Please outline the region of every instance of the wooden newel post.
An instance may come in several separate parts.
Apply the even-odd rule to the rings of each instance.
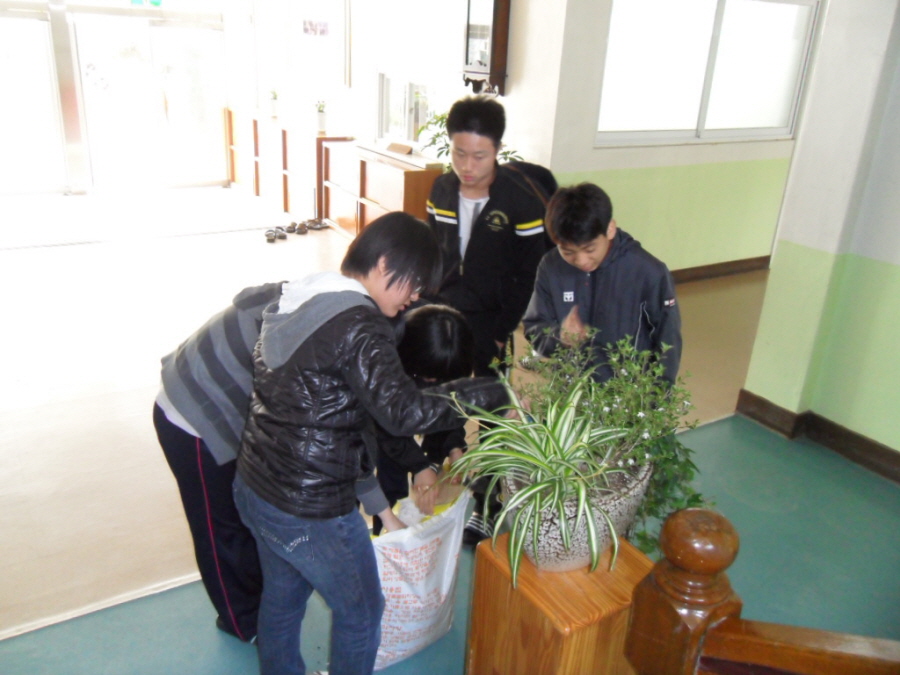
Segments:
[[[655,565],[652,572],[634,589],[630,626],[626,641],[626,656],[639,675],[691,675],[695,673],[705,632],[711,626],[730,616],[739,617],[742,605],[740,598],[733,592],[725,570],[732,564],[738,553],[739,537],[731,523],[721,515],[705,509],[686,509],[670,515],[662,528],[660,542],[665,558]]]

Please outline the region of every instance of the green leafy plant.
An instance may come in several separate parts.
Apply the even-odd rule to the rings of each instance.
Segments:
[[[453,464],[452,473],[459,475],[473,473],[490,477],[488,493],[500,490],[499,482],[504,479],[518,486],[505,501],[499,516],[500,521],[511,515],[509,546],[512,578],[515,584],[527,536],[531,536],[535,550],[541,523],[548,511],[559,513],[562,544],[569,549],[572,534],[565,512],[566,504],[574,500],[576,504],[575,531],[585,522],[591,554],[591,569],[596,568],[601,552],[596,523],[602,519],[613,529],[609,516],[594,505],[588,496],[608,482],[610,474],[626,471],[609,461],[608,454],[614,446],[611,441],[622,436],[625,431],[600,426],[580,412],[582,402],[591,386],[589,378],[574,382],[565,395],[532,413],[522,405],[512,388],[508,386],[513,403],[507,410],[515,410],[515,418],[505,417],[505,411],[493,412],[478,409],[466,415],[478,423],[481,430],[478,445]],[[619,543],[613,538],[616,552]]]
[[[514,513],[510,522],[510,559],[515,579],[526,536],[536,537],[542,517],[550,509],[562,513],[562,504],[573,498],[578,499],[577,516],[600,515],[600,519],[588,517],[592,570],[600,556],[591,522],[607,522],[612,536],[614,563],[619,543],[608,514],[599,512],[585,499],[590,492],[616,491],[615,474],[634,473],[647,464],[653,465],[650,482],[628,537],[647,554],[658,554],[658,527],[672,511],[705,504],[701,495],[690,485],[697,472],[689,449],[679,441],[676,431],[694,426],[683,419],[690,407],[690,397],[681,378],[672,386],[663,378],[664,366],[656,353],[636,349],[629,338],[600,349],[613,374],[602,382],[596,375],[595,333],[589,330],[587,339],[578,346],[560,344],[550,358],[527,357],[519,360],[517,377],[507,378],[518,419],[507,419],[503,413],[467,413],[479,426],[479,443],[453,465],[453,473],[490,476],[488,492],[494,492],[502,479],[511,479],[525,486],[504,502],[498,521]],[[515,361],[509,354],[506,360],[507,372],[514,372]],[[569,533],[562,531],[563,544],[568,548]]]
[[[417,138],[422,139],[423,135],[428,139],[421,147],[422,151],[433,147],[437,159],[450,158],[450,140],[446,128],[448,113],[442,113],[432,115],[417,131]],[[502,146],[497,156],[500,163],[505,163],[511,161],[522,161],[523,159],[517,151],[503,147]],[[450,163],[445,163],[444,171],[449,173],[452,169]]]
[[[677,432],[695,427],[684,419],[691,406],[689,393],[680,377],[671,386],[663,377],[665,368],[658,355],[648,350],[638,350],[629,337],[599,350],[612,370],[613,376],[603,382],[595,382],[582,405],[583,413],[602,425],[623,429],[625,434],[617,440],[612,457],[618,466],[635,467],[648,463],[653,464],[653,473],[646,495],[639,508],[630,539],[647,554],[658,555],[658,528],[669,514],[683,508],[700,506],[706,503],[692,485],[698,469],[691,459],[692,451],[679,440]],[[521,387],[523,395],[539,408],[564,395],[569,383],[593,375],[597,349],[587,346],[597,344],[596,331],[590,329],[582,347],[559,344],[551,359],[526,358],[526,365],[538,376]]]

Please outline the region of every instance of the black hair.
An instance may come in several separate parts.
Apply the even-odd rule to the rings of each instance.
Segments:
[[[365,227],[349,246],[341,265],[341,272],[347,276],[364,277],[384,258],[389,279],[388,288],[395,283],[410,283],[414,289],[421,288],[421,292],[436,291],[441,279],[441,253],[438,241],[430,228],[421,220],[402,212],[392,212],[381,216]]]
[[[577,185],[558,189],[548,203],[545,218],[546,231],[554,244],[567,243],[578,245],[584,244],[606,234],[613,215],[612,203],[606,192],[597,185],[585,182]]]
[[[498,150],[500,147],[506,124],[505,112],[503,106],[494,98],[487,96],[475,96],[461,99],[455,102],[451,107],[448,113],[446,125],[448,137],[459,132],[470,132],[489,138]]]
[[[443,382],[471,375],[474,365],[474,338],[468,322],[460,312],[448,306],[433,304],[424,305],[409,311],[405,317],[405,328],[403,337],[398,345],[398,353],[408,375],[417,379],[427,378]]]

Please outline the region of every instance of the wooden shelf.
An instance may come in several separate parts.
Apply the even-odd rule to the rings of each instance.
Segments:
[[[319,183],[317,190],[321,206],[319,216],[354,234],[378,217],[392,211],[403,211],[424,220],[426,216],[426,201],[434,181],[443,171],[443,165],[416,155],[406,155],[360,146],[352,138],[322,139],[318,142],[320,157]]]

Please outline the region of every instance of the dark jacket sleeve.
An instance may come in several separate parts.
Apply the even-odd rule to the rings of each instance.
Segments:
[[[667,270],[660,278],[656,287],[654,296],[649,303],[648,312],[650,320],[654,327],[652,350],[658,354],[663,354],[663,345],[669,346],[662,359],[665,369],[664,378],[672,384],[676,381],[680,365],[682,350],[681,321],[680,312],[676,298],[673,279]]]
[[[370,516],[374,516],[390,506],[390,504],[379,484],[375,474],[370,472],[357,481],[355,488],[357,498],[362,505],[366,513]]]
[[[362,405],[386,432],[395,436],[411,436],[416,434],[452,429],[460,423],[459,408],[450,397],[454,394],[462,406],[473,405],[486,409],[496,409],[510,403],[505,386],[495,378],[464,378],[436,387],[420,390],[404,371],[387,322],[359,322],[349,337],[348,349],[342,364],[343,377]]]
[[[458,427],[450,431],[438,432],[426,435],[423,440],[422,445],[422,449],[430,462],[442,465],[444,461],[449,455],[451,450],[455,448],[459,448],[463,450],[467,449],[465,426],[461,423]]]
[[[541,233],[524,236],[514,233],[512,237],[511,250],[508,254],[513,262],[510,272],[502,281],[502,304],[494,338],[498,342],[505,342],[507,338],[517,327],[525,312],[534,289],[536,271],[546,251],[545,236]],[[537,221],[543,222],[543,205],[535,201],[533,207],[523,211],[521,219],[525,223]],[[523,223],[513,223],[514,226]]]
[[[561,324],[564,317],[557,317],[555,306],[552,300],[552,290],[553,280],[546,255],[538,268],[534,289],[523,320],[525,336],[536,351],[543,356],[550,356],[559,344],[559,337]]]
[[[408,471],[414,473],[429,468],[431,462],[425,453],[423,448],[410,436],[399,437],[390,435],[383,429],[378,427],[376,434],[378,445],[378,452],[385,455]]]

